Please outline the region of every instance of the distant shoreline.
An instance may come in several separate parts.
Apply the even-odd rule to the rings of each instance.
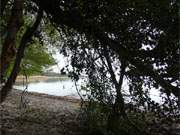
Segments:
[[[35,82],[46,81],[52,79],[66,79],[70,78],[66,75],[56,76],[52,76],[38,75],[34,75],[32,76],[28,76],[27,78],[27,82]],[[19,76],[17,76],[15,83],[21,83],[26,82],[26,77],[21,75]]]

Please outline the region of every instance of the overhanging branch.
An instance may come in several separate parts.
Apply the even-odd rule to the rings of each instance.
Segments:
[[[102,45],[102,46],[107,45],[115,52],[121,57],[122,57],[138,68],[139,71],[143,73],[143,74],[151,77],[164,88],[166,93],[168,94],[172,93],[177,97],[179,97],[180,95],[180,91],[178,87],[175,87],[165,80],[159,74],[158,76],[158,72],[152,69],[151,66],[146,64],[146,65],[139,61],[134,58],[133,53],[128,50],[122,46],[120,43],[109,38],[101,28],[101,27],[96,24],[92,23],[88,23],[89,22],[84,18],[83,18],[79,12],[75,10],[71,11],[63,11],[60,7],[60,5],[57,5],[55,4],[59,2],[56,0],[49,1],[37,0],[31,0],[34,1],[34,2],[45,10],[47,14],[51,16],[53,21],[58,25],[65,25],[74,29],[80,32],[83,32],[87,34],[85,35],[89,35],[94,36],[94,38],[100,41]],[[85,23],[83,22],[85,22],[87,21],[87,23]],[[82,26],[84,26],[83,28],[82,30]]]

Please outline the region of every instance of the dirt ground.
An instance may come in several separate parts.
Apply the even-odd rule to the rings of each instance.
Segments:
[[[80,101],[76,99],[72,99],[67,97],[61,97],[51,96],[43,94],[31,93],[24,93],[22,97],[22,91],[16,90],[13,89],[9,95],[8,96],[5,102],[3,102],[0,106],[0,127],[1,135],[80,135],[82,130],[82,125],[80,128],[79,111],[79,107]]]
[[[82,123],[83,120],[80,114],[80,100],[67,97],[50,96],[50,95],[35,93],[26,93],[22,94],[22,91],[13,89],[7,98],[5,102],[0,105],[0,135],[85,135],[86,131],[86,127]],[[160,124],[159,125],[157,121],[157,125],[153,125],[154,129],[158,129],[158,135],[162,135],[164,130],[168,135],[180,135],[180,124],[178,123],[174,124],[174,126],[169,126],[165,124]]]

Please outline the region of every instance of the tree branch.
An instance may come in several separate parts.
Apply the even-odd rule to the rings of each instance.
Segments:
[[[57,24],[60,25],[65,25],[74,29],[80,32],[84,31],[83,32],[88,36],[92,36],[96,39],[100,41],[102,46],[108,46],[121,57],[132,64],[133,65],[140,71],[138,72],[142,72],[143,74],[151,77],[165,89],[165,93],[169,94],[172,93],[177,97],[179,97],[180,96],[180,92],[179,88],[175,87],[165,80],[159,75],[157,71],[156,71],[151,68],[153,66],[146,64],[146,65],[142,62],[134,58],[137,57],[132,54],[134,53],[128,50],[120,44],[119,43],[119,42],[109,38],[105,33],[101,27],[96,24],[92,23],[89,23],[89,19],[88,21],[87,19],[85,23],[85,19],[78,11],[78,10],[67,11],[63,11],[60,7],[60,5],[56,5],[54,4],[59,2],[56,0],[49,1],[37,0],[31,0],[34,1],[34,2],[45,10],[47,14],[51,16],[53,21]],[[83,28],[80,26],[84,26]]]

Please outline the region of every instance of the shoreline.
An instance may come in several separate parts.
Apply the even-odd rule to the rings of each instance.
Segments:
[[[57,76],[53,76],[39,75],[32,75],[34,76],[29,76],[27,77],[27,81],[28,83],[33,82],[47,81],[53,79],[71,79],[66,75]],[[22,83],[26,81],[26,77],[22,75],[18,75],[20,76],[17,76],[15,83]]]
[[[59,100],[63,100],[76,103],[80,103],[82,101],[79,99],[68,96],[60,96],[45,94],[45,93],[31,92],[27,91],[27,95],[33,95],[34,96],[46,98]],[[23,90],[21,90],[13,88],[11,91],[15,91],[19,93],[23,93]]]

